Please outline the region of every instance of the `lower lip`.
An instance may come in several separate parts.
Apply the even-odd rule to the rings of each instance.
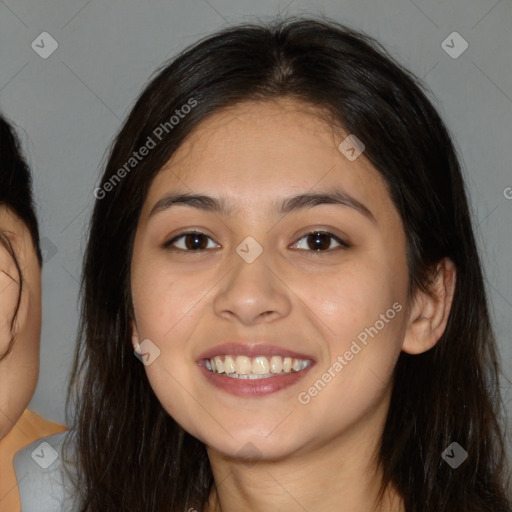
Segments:
[[[262,379],[243,379],[227,377],[223,374],[213,373],[206,368],[204,361],[200,361],[198,364],[201,370],[210,383],[222,390],[237,396],[251,397],[266,396],[280,391],[293,385],[303,378],[314,365],[314,363],[301,371]]]

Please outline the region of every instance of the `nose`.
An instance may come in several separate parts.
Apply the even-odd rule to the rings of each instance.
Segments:
[[[261,255],[251,263],[247,262],[235,252],[232,258],[233,262],[232,269],[223,281],[214,301],[214,308],[217,315],[226,319],[235,320],[247,326],[264,322],[270,322],[285,317],[290,314],[292,303],[290,295],[293,294],[280,275],[278,270],[270,267],[264,250]]]

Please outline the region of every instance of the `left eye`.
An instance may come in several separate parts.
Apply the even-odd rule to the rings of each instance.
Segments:
[[[309,248],[316,252],[326,252],[330,248],[331,240],[332,239],[342,247],[348,248],[350,245],[332,233],[319,231],[315,231],[305,234],[295,245],[295,247],[300,248],[296,246],[303,240],[306,240],[306,243]],[[308,243],[308,240],[313,243]],[[313,247],[310,246],[313,244]]]

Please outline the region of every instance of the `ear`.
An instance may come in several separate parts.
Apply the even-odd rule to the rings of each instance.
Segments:
[[[130,319],[130,324],[132,332],[132,344],[135,350],[138,348],[139,344],[139,340],[140,340],[138,332],[134,318]]]
[[[409,313],[409,318],[402,347],[403,351],[410,354],[418,354],[427,351],[433,347],[441,337],[446,327],[454,295],[456,279],[456,269],[454,263],[448,258],[444,258],[437,265],[433,276],[430,295],[418,290]]]

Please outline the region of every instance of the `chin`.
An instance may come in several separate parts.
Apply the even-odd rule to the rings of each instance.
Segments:
[[[248,435],[234,435],[233,438],[219,440],[215,439],[206,439],[204,442],[208,449],[219,453],[226,458],[241,460],[248,464],[264,461],[278,461],[291,455],[300,448],[290,438],[284,439],[280,436],[273,437],[272,439],[263,437],[256,435],[246,434]]]

